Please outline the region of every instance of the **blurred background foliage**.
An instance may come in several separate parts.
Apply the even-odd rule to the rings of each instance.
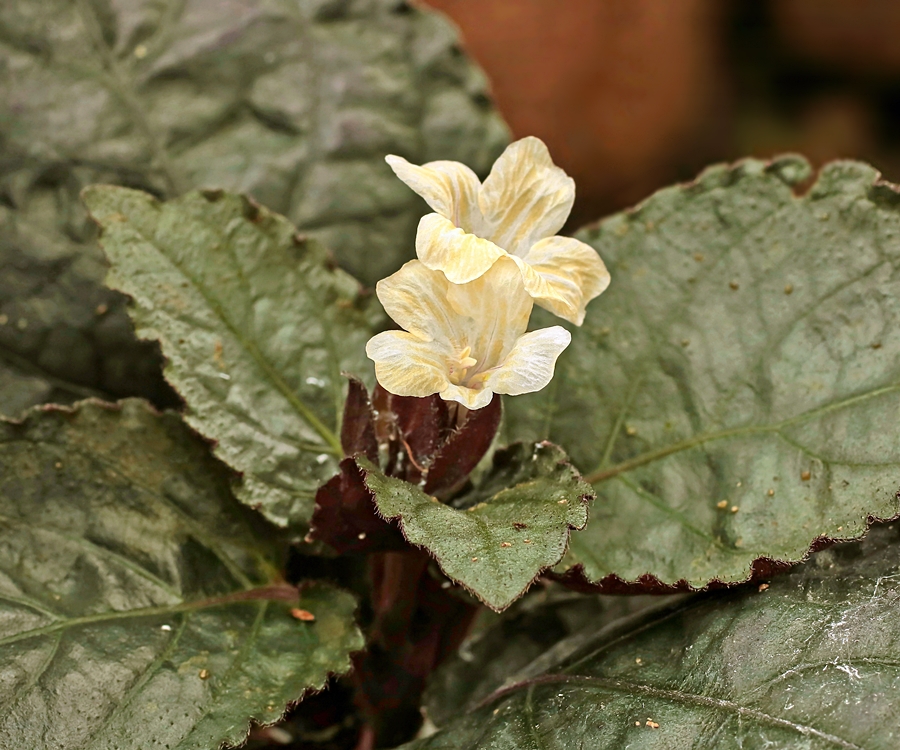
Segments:
[[[578,195],[570,229],[641,200],[656,189],[675,181],[688,180],[709,163],[751,156],[765,157],[788,151],[802,152],[817,166],[836,158],[856,158],[872,162],[889,179],[900,180],[900,4],[893,0],[741,0],[724,3],[713,0],[477,0],[426,0],[428,5],[449,15],[460,27],[465,47],[489,77],[497,106],[516,136],[537,135],[547,142],[555,160],[576,179]]]

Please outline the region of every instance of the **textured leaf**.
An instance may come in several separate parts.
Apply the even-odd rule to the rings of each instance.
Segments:
[[[395,0],[157,0],[46,0],[0,2],[0,168],[0,310],[11,322],[0,326],[0,351],[11,350],[57,377],[115,395],[140,393],[167,405],[173,402],[158,373],[158,355],[131,335],[121,297],[101,288],[104,269],[94,245],[95,232],[79,201],[80,189],[90,183],[116,183],[171,198],[194,186],[248,192],[324,242],[368,284],[394,270],[412,253],[416,223],[426,206],[391,173],[382,156],[395,151],[418,163],[435,159],[460,159],[484,175],[507,141],[506,129],[489,103],[485,79],[459,51],[454,30],[439,16]]]
[[[540,675],[546,667],[555,664],[563,653],[571,653],[579,643],[596,635],[600,629],[612,624],[619,630],[647,610],[669,605],[686,594],[631,596],[577,594],[553,585],[543,585],[499,615],[482,609],[471,631],[457,651],[430,676],[422,710],[435,725],[443,726],[465,711],[475,709],[481,701],[511,681]]]
[[[312,512],[314,494],[319,484],[335,473],[341,451],[339,422],[344,400],[344,370],[362,374],[371,370],[363,350],[370,333],[372,298],[362,295],[358,283],[342,271],[332,269],[320,244],[298,237],[288,220],[251,204],[244,198],[219,192],[193,193],[163,204],[144,192],[100,185],[85,190],[85,201],[103,229],[101,243],[113,265],[106,283],[134,297],[133,317],[139,337],[159,340],[167,360],[166,376],[187,403],[186,421],[215,442],[217,455],[244,475],[237,497],[280,525],[307,523]]]
[[[121,295],[97,285],[104,272],[93,241],[94,233],[85,226],[84,208],[77,206],[80,222],[75,228],[67,221],[57,231],[59,205],[52,194],[36,199],[26,212],[0,205],[0,359],[29,378],[52,384],[39,400],[66,403],[92,395],[112,400],[116,397],[140,393],[162,407],[177,406],[178,400],[160,376],[161,363],[157,346],[136,340]],[[4,115],[0,115],[0,160],[3,156]],[[7,175],[0,165],[0,195]],[[0,110],[5,105],[0,94]],[[75,237],[92,244],[83,245]]]
[[[868,518],[897,516],[900,459],[900,195],[865,164],[839,161],[825,168],[805,196],[792,192],[810,175],[807,163],[791,156],[771,163],[753,160],[707,170],[693,183],[663,190],[632,211],[619,214],[580,234],[605,259],[614,280],[608,292],[590,306],[587,320],[560,361],[559,373],[548,392],[509,400],[508,416],[512,437],[533,439],[545,435],[566,448],[600,496],[585,532],[574,534],[565,566],[583,565],[583,575],[611,590],[645,576],[635,588],[662,584],[703,587],[710,581],[746,581],[755,560],[799,561],[818,538],[855,538],[865,530]]]
[[[897,636],[898,575],[896,529],[877,529],[866,543],[837,550],[821,551],[810,563],[772,582],[766,590],[746,586],[741,594],[724,597],[696,597],[621,628],[613,626],[574,636],[577,645],[537,676],[522,680],[495,694],[480,711],[458,718],[446,731],[405,747],[432,750],[441,748],[542,749],[559,748],[696,750],[786,748],[859,750],[896,747],[900,721],[896,707],[900,694],[900,641]]]
[[[461,584],[491,608],[499,611],[505,608],[524,592],[542,570],[557,563],[564,553],[571,529],[582,528],[587,520],[586,502],[594,495],[566,460],[565,454],[555,445],[542,444],[535,446],[515,445],[495,453],[493,468],[477,487],[461,500],[464,510],[442,503],[408,482],[385,476],[369,463],[361,459],[367,485],[374,494],[379,512],[387,519],[398,518],[405,537],[412,543],[426,548],[435,558],[446,575]]]
[[[317,584],[301,592],[274,578],[271,553],[278,550],[277,535],[230,496],[226,469],[209,456],[207,447],[173,415],[157,415],[140,401],[125,401],[120,409],[84,402],[74,410],[32,411],[21,424],[0,422],[0,726],[0,747],[35,748],[211,750],[223,742],[239,743],[246,736],[249,719],[271,723],[309,688],[322,688],[328,674],[349,668],[349,653],[363,644],[353,622],[354,601],[347,595]],[[291,607],[313,613],[313,623],[292,618]]]

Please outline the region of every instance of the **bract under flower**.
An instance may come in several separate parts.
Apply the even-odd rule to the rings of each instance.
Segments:
[[[556,359],[572,339],[569,332],[558,326],[525,333],[533,303],[524,289],[517,264],[504,257],[473,282],[453,285],[442,272],[430,270],[420,261],[407,262],[397,273],[377,283],[377,294],[386,311],[405,330],[379,333],[368,342],[365,352],[374,361],[377,380],[386,390],[397,395],[423,397],[436,393],[446,400],[456,401],[470,409],[478,409],[490,403],[494,393],[514,395],[540,390],[548,384],[553,375]]]
[[[607,269],[592,247],[575,239],[555,235],[566,222],[574,201],[574,182],[563,170],[555,166],[544,143],[536,137],[526,137],[510,145],[495,163],[483,185],[471,169],[457,162],[437,161],[416,167],[397,155],[385,157],[397,176],[424,198],[435,212],[424,216],[419,223],[416,244],[417,256],[427,268],[443,272],[450,282],[464,284],[480,277],[502,257],[510,258],[517,264],[526,291],[539,305],[579,326],[583,321],[587,303],[606,289],[610,279]]]

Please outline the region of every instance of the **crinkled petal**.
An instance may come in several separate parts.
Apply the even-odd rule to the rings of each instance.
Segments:
[[[451,307],[460,316],[458,320],[466,327],[460,329],[467,345],[471,346],[473,356],[477,358],[479,371],[494,367],[502,363],[526,329],[533,306],[533,301],[525,289],[519,268],[511,257],[506,256],[499,259],[484,275],[467,284],[449,284],[447,291],[447,298]]]
[[[480,277],[500,258],[507,254],[504,250],[491,242],[469,233],[454,225],[452,221],[436,213],[425,215],[419,222],[416,239],[416,250],[418,258],[426,267],[435,271],[441,271],[449,281],[455,284],[464,284]]]
[[[392,275],[378,282],[376,286],[376,294],[389,316],[404,329],[420,339],[427,341],[451,339],[457,328],[457,315],[446,301],[449,283],[442,273],[428,269],[421,262],[413,260],[408,262]]]
[[[425,397],[437,393],[443,392],[450,384],[447,373],[447,352],[440,342],[424,342],[405,332],[389,331],[378,334],[368,341],[365,354],[374,362],[377,381],[389,392],[401,396]]]
[[[522,256],[536,241],[555,234],[561,229],[571,212],[575,193],[574,181],[560,168],[555,166],[544,143],[536,137],[527,137],[511,144],[495,163],[479,194],[479,206],[485,222],[485,236],[510,253]]]
[[[417,166],[396,155],[389,155],[384,158],[398,177],[425,200],[432,209],[466,231],[475,232],[479,231],[483,222],[478,203],[478,196],[481,186],[480,180],[470,168],[460,162],[450,161],[436,161]]]
[[[459,403],[471,410],[479,409],[488,405],[492,400],[494,393],[489,388],[475,389],[459,385],[452,384],[440,392],[440,397],[446,401],[454,401]]]
[[[571,340],[571,334],[559,325],[527,333],[521,336],[503,364],[492,372],[485,378],[484,387],[498,393],[517,395],[538,391],[544,388],[553,377],[556,361],[561,352],[568,346]]]
[[[610,282],[610,276],[602,260],[592,247],[574,238],[555,236],[538,241],[528,252],[520,265],[526,290],[534,298],[536,303],[558,316],[577,325],[583,324],[586,305],[605,290]]]

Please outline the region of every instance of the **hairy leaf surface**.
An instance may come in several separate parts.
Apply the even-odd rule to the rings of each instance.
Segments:
[[[745,586],[739,593],[714,597],[699,596],[600,628],[593,624],[556,646],[556,657],[536,674],[528,667],[508,676],[507,686],[486,699],[477,710],[458,717],[441,733],[404,747],[419,750],[467,749],[554,750],[558,748],[704,750],[786,748],[858,750],[895,747],[900,733],[900,716],[895,709],[900,696],[900,639],[895,625],[898,600],[897,528],[878,529],[863,543],[818,553],[809,563],[763,588]]]
[[[900,195],[863,163],[838,162],[826,167],[802,197],[794,192],[810,175],[807,163],[789,156],[771,163],[752,160],[707,170],[693,183],[663,190],[633,210],[615,216],[579,235],[602,255],[614,278],[609,290],[591,305],[583,328],[576,329],[553,384],[545,393],[508,400],[508,417],[513,438],[548,437],[566,448],[599,494],[587,530],[574,534],[565,564],[606,588],[626,588],[621,581],[701,587],[712,581],[746,581],[756,560],[800,561],[817,538],[855,538],[864,531],[869,517],[889,518],[897,515],[900,460]]]
[[[358,460],[366,473],[365,482],[374,495],[378,511],[387,519],[399,518],[401,529],[409,542],[426,548],[435,558],[446,575],[461,584],[491,608],[499,611],[507,607],[527,589],[541,571],[557,563],[565,551],[571,529],[582,528],[587,520],[587,502],[594,494],[567,461],[564,451],[550,444],[532,446],[519,444],[495,453],[493,468],[472,491],[459,500],[459,508],[442,503],[408,482],[385,476],[364,459]]]
[[[416,223],[427,207],[395,177],[382,158],[391,151],[419,163],[436,159],[462,160],[483,176],[507,141],[506,130],[489,101],[485,78],[459,50],[455,30],[439,16],[397,0],[276,0],[115,0],[43,0],[0,3],[0,202],[0,322],[0,356],[9,350],[58,378],[114,396],[141,394],[164,406],[177,403],[160,378],[158,354],[133,338],[120,296],[101,287],[104,270],[94,242],[96,233],[79,200],[80,189],[91,183],[120,184],[171,199],[191,188],[218,188],[249,193],[328,245],[344,264],[368,284],[394,270],[413,253]]]
[[[372,305],[353,278],[329,265],[327,254],[318,242],[298,237],[289,221],[249,203],[248,199],[219,192],[193,193],[163,204],[144,192],[109,186],[96,186],[85,190],[85,201],[103,229],[101,243],[113,266],[106,282],[136,300],[131,310],[139,337],[159,340],[167,360],[165,374],[187,403],[186,421],[215,442],[217,455],[244,475],[237,497],[279,525],[304,524],[310,519],[316,487],[335,473],[341,452],[339,420],[343,410],[345,381],[340,372],[370,373],[364,349],[369,336]]]
[[[73,410],[31,411],[22,423],[0,422],[0,687],[0,746],[39,750],[62,747],[86,750],[206,750],[245,739],[250,718],[265,723],[278,720],[286,703],[323,686],[328,674],[349,669],[349,653],[363,645],[353,621],[354,600],[348,595],[318,584],[299,592],[276,578],[278,533],[231,497],[226,469],[209,455],[208,448],[174,415],[156,415],[141,401],[126,401],[116,409],[85,401]],[[306,623],[291,615],[292,607],[306,610],[316,618]]]

